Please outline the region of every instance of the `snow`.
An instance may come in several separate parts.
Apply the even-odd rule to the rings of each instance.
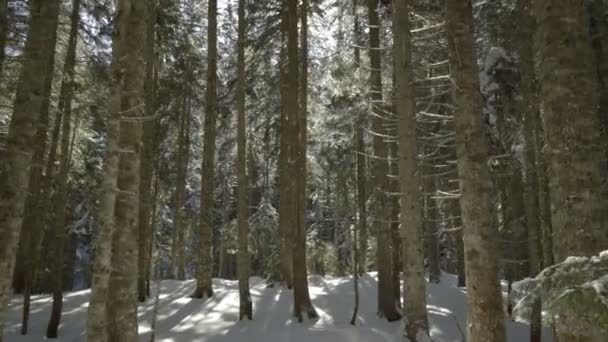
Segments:
[[[259,278],[251,278],[251,292],[254,303],[254,320],[238,322],[238,282],[214,278],[215,293],[213,298],[203,301],[189,298],[195,287],[194,281],[179,281],[167,280],[162,282],[158,323],[157,341],[170,342],[232,342],[237,341],[258,342],[278,341],[301,342],[309,341],[322,342],[390,342],[403,341],[402,322],[389,323],[376,316],[376,275],[371,273],[360,278],[360,308],[356,327],[349,324],[353,306],[353,288],[352,277],[336,278],[310,276],[310,293],[320,319],[300,324],[291,319],[292,291],[280,287],[270,288]],[[434,342],[461,342],[466,326],[466,290],[457,287],[455,275],[444,274],[440,284],[428,284],[428,304],[431,336]],[[9,307],[5,333],[5,342],[27,342],[42,341],[50,311],[51,300],[49,296],[37,296],[33,298],[30,335],[21,337],[18,332],[21,307],[20,298],[14,298]],[[89,296],[89,290],[66,293],[59,341],[84,341],[84,332]],[[152,300],[140,307],[139,314],[140,328],[140,341],[149,341]],[[510,342],[526,341],[530,332],[526,324],[507,321]],[[545,338],[543,342],[550,342],[551,338]]]

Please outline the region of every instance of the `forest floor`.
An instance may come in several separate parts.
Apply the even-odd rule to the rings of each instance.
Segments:
[[[360,278],[360,308],[356,327],[349,324],[353,307],[353,288],[352,277],[338,278],[309,277],[310,293],[320,319],[299,324],[291,318],[292,291],[282,288],[267,288],[260,278],[252,278],[251,282],[254,307],[254,320],[238,322],[238,282],[214,278],[214,297],[204,301],[189,298],[195,287],[194,281],[163,281],[161,285],[160,308],[157,327],[156,340],[167,342],[235,342],[239,341],[256,342],[302,342],[306,341],[325,342],[392,342],[402,341],[402,322],[390,323],[376,316],[376,280],[373,273]],[[445,273],[440,284],[428,284],[428,306],[433,342],[462,342],[466,316],[466,290],[457,287],[455,277]],[[33,298],[30,331],[28,336],[19,336],[19,322],[21,314],[21,299],[16,297],[11,301],[5,329],[5,342],[27,342],[42,341],[50,312],[51,300],[50,296],[37,296]],[[90,290],[66,293],[59,341],[83,341]],[[149,341],[153,300],[139,306],[140,341]],[[507,321],[509,342],[528,341],[529,328],[527,324]],[[551,338],[545,337],[543,342],[550,342]]]

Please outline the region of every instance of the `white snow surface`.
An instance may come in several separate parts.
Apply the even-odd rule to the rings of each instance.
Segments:
[[[320,317],[316,320],[298,323],[291,318],[292,291],[280,287],[270,288],[259,278],[251,278],[254,313],[254,321],[238,321],[238,282],[214,278],[214,296],[206,301],[189,298],[194,291],[195,281],[162,280],[156,341],[171,342],[263,342],[348,342],[392,342],[403,341],[402,322],[389,323],[376,315],[376,292],[377,284],[374,272],[360,278],[360,307],[356,327],[349,324],[353,307],[353,288],[352,277],[337,278],[309,277],[310,295]],[[444,274],[440,284],[427,284],[427,295],[431,337],[434,342],[463,342],[461,330],[466,332],[466,289],[456,287],[456,276]],[[33,297],[31,311],[30,334],[26,336],[19,335],[21,308],[21,298],[14,297],[9,307],[4,335],[6,342],[23,342],[44,341],[44,334],[51,307],[51,298],[45,295]],[[60,335],[55,341],[83,341],[90,290],[66,293]],[[139,324],[140,341],[149,341],[153,300],[139,306]],[[528,341],[529,328],[526,324],[506,320],[510,342]],[[552,342],[546,333],[543,342]]]

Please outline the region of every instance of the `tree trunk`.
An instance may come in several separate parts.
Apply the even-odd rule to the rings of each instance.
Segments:
[[[50,239],[50,259],[55,260],[51,265],[50,275],[52,282],[53,301],[51,314],[46,333],[47,338],[54,338],[58,337],[58,331],[61,315],[63,300],[64,254],[68,232],[66,227],[67,215],[67,202],[68,182],[70,163],[70,146],[72,110],[72,102],[74,95],[74,86],[77,43],[80,19],[80,0],[73,0],[70,24],[70,33],[64,69],[64,74],[68,76],[63,80],[60,92],[59,107],[60,113],[56,117],[62,119],[62,127],[60,151],[60,166],[53,182],[55,190],[51,203],[53,207],[52,213]]]
[[[536,124],[536,118],[539,114],[538,109],[536,91],[534,80],[534,66],[533,35],[535,27],[535,22],[531,12],[531,7],[528,0],[518,0],[517,7],[521,25],[518,31],[516,47],[519,55],[520,91],[519,109],[522,115],[524,149],[523,147],[523,167],[524,195],[528,236],[529,264],[529,276],[534,277],[540,272],[543,266],[542,259],[542,248],[538,175],[537,169]],[[539,298],[533,305],[530,321],[530,342],[540,342],[542,337],[542,306]]]
[[[207,98],[205,122],[205,130],[202,171],[201,200],[199,236],[200,240],[200,252],[197,273],[197,286],[194,294],[194,298],[204,298],[213,296],[212,281],[213,260],[212,251],[212,243],[214,176],[214,164],[217,127],[216,128],[217,114],[217,0],[209,0],[208,15],[208,55],[207,78]]]
[[[281,43],[280,64],[281,100],[280,127],[280,141],[278,166],[279,178],[279,232],[281,237],[281,241],[280,245],[281,249],[280,257],[283,281],[287,288],[292,288],[293,284],[293,260],[291,244],[291,229],[288,211],[289,209],[288,201],[284,199],[289,196],[289,185],[290,179],[288,171],[289,152],[288,148],[289,130],[287,114],[288,108],[288,100],[287,91],[289,78],[287,64],[288,59],[287,44],[287,7],[283,5],[281,17]]]
[[[373,164],[373,229],[377,236],[377,258],[376,262],[378,270],[378,314],[391,322],[401,318],[396,306],[397,299],[393,287],[393,281],[390,242],[390,231],[387,217],[388,217],[386,193],[388,189],[388,177],[387,148],[383,137],[384,131],[383,106],[380,46],[378,6],[378,0],[368,0],[368,10],[370,45],[370,66],[371,70],[370,81],[370,97],[372,102],[373,120],[372,130],[374,131],[373,142],[374,159]]]
[[[473,20],[471,0],[447,0],[446,20],[448,37],[449,56],[452,72],[452,79],[455,84],[453,97],[457,108],[454,118],[455,122],[458,163],[458,172],[461,184],[461,204],[464,229],[464,246],[469,303],[468,316],[468,341],[473,342],[505,342],[506,337],[502,307],[502,296],[498,276],[498,262],[496,252],[496,240],[497,232],[492,180],[487,162],[489,157],[489,142],[482,123],[482,99],[479,90],[479,75],[473,37]]]
[[[423,201],[424,205],[423,238],[422,242],[426,244],[427,250],[425,254],[428,262],[429,282],[435,283],[439,283],[441,278],[440,259],[440,239],[438,227],[438,202],[435,198],[437,189],[436,184],[436,178],[434,175],[435,170],[431,167],[426,174],[423,182]],[[427,164],[432,162],[427,161]]]
[[[5,58],[5,53],[6,41],[8,33],[8,0],[0,0],[0,76],[2,75],[2,71]]]
[[[119,0],[117,4],[115,36],[113,43],[111,116],[109,120],[105,162],[98,218],[100,223],[100,229],[96,240],[95,261],[92,288],[87,327],[87,341],[105,342],[109,340],[120,342],[128,342],[137,340],[137,271],[138,253],[137,236],[138,228],[137,223],[139,203],[138,199],[140,167],[140,150],[144,95],[147,4],[145,0]]]
[[[44,162],[47,144],[50,104],[50,99],[54,65],[50,64],[48,66],[45,88],[48,92],[43,95],[44,100],[40,114],[34,152],[34,158],[30,173],[30,180],[24,213],[17,263],[14,272],[14,282],[22,287],[16,286],[15,290],[23,292],[23,309],[21,335],[27,335],[30,305],[30,298],[39,269],[39,262],[41,251],[41,243],[45,234],[44,230],[49,206],[48,197],[52,187],[52,172],[54,171],[55,151],[50,151],[47,160],[47,175],[44,174]],[[51,148],[56,147],[56,138],[54,129]],[[61,115],[57,114],[55,121],[61,122]],[[59,125],[55,124],[55,128]]]
[[[157,71],[156,33],[157,1],[149,1],[149,19],[147,23],[146,54],[145,103],[146,119],[143,124],[141,160],[139,219],[138,248],[138,301],[143,302],[149,297],[149,290],[150,277],[148,273],[151,263],[149,250],[152,237],[151,225],[152,215],[152,181],[156,165],[154,156],[155,150],[155,140],[158,121],[155,116],[157,110],[156,101],[157,79],[155,75]]]
[[[538,25],[538,53],[541,59],[540,74],[541,93],[544,106],[545,149],[550,196],[553,237],[553,253],[556,261],[560,262],[569,256],[593,256],[604,249],[608,240],[608,232],[605,228],[608,223],[605,177],[606,157],[600,129],[601,125],[598,113],[599,104],[599,86],[589,32],[589,19],[583,3],[579,1],[536,0],[535,7]],[[587,332],[573,331],[566,323],[569,317],[563,316],[556,321],[559,341],[592,341],[593,337],[582,335]]]
[[[591,40],[595,56],[596,64],[596,71],[598,76],[599,86],[599,117],[602,130],[605,152],[608,156],[608,23],[606,20],[606,9],[605,0],[591,0],[589,4],[590,19],[592,39]]]
[[[241,320],[245,318],[252,319],[252,302],[249,287],[250,263],[250,257],[248,245],[249,236],[248,217],[248,202],[249,184],[247,174],[247,148],[245,102],[246,98],[245,88],[246,84],[245,45],[246,24],[245,17],[245,0],[239,0],[238,15],[238,32],[237,93],[238,125],[237,131],[238,165],[238,268],[240,308],[239,313],[239,319]]]
[[[290,130],[288,151],[290,171],[292,196],[290,211],[293,222],[292,228],[293,272],[294,300],[294,316],[301,322],[305,313],[310,320],[319,317],[310,299],[307,276],[306,253],[306,188],[307,122],[308,56],[308,0],[303,0],[300,9],[301,31],[301,60],[298,54],[298,0],[288,0],[286,4],[287,8],[287,50],[288,58],[287,71],[288,75],[287,92],[287,113]]]
[[[184,206],[185,200],[186,184],[189,154],[189,138],[190,114],[188,108],[189,94],[187,89],[182,89],[182,103],[177,136],[177,156],[176,160],[177,170],[175,197],[174,220],[173,238],[172,245],[172,274],[179,280],[185,280],[185,235],[187,228],[187,218],[185,218],[185,210]],[[188,86],[189,75],[188,66],[186,66],[184,81],[184,88],[190,87]]]
[[[3,331],[4,314],[9,300],[11,281],[17,248],[19,242],[32,161],[38,127],[37,123],[47,100],[45,95],[50,93],[50,84],[47,80],[52,76],[54,62],[57,25],[60,0],[32,0],[30,4],[31,24],[24,51],[23,64],[19,78],[12,117],[9,128],[6,152],[0,170],[0,317],[0,331]]]
[[[608,222],[606,213],[607,201],[604,193],[603,174],[606,159],[602,151],[597,110],[599,105],[597,75],[593,66],[593,53],[588,32],[588,19],[582,3],[575,1],[537,0],[535,4],[539,27],[539,50],[542,60],[540,73],[541,91],[544,104],[544,121],[546,150],[554,238],[553,245],[556,261],[562,261],[569,255],[595,255],[604,248],[607,239],[605,226]]]
[[[409,12],[410,1],[394,1],[393,23],[394,43],[393,42],[395,91],[395,113],[397,118],[398,160],[400,191],[400,231],[402,254],[403,288],[402,293],[404,301],[404,335],[408,341],[421,342],[429,340],[428,322],[426,304],[426,285],[424,267],[423,240],[423,221],[421,204],[422,196],[420,189],[422,184],[417,162],[416,119],[416,111],[412,56],[412,48],[410,31]]]

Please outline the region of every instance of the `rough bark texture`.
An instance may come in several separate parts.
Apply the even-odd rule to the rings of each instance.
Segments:
[[[10,293],[11,280],[17,248],[20,236],[24,210],[37,131],[37,122],[40,116],[50,91],[50,84],[47,80],[49,69],[52,73],[54,63],[56,35],[60,0],[34,0],[30,2],[31,25],[24,51],[23,64],[19,78],[12,117],[9,128],[6,153],[0,167],[0,332],[3,328],[4,316]]]
[[[188,107],[189,98],[188,84],[186,84],[182,92],[182,103],[177,136],[176,179],[174,218],[174,223],[171,260],[172,264],[172,275],[179,280],[185,280],[185,239],[188,222],[184,208],[186,189],[186,183],[190,145],[189,147],[190,115]],[[188,83],[189,75],[188,66],[186,66],[184,82]]]
[[[282,280],[287,288],[292,288],[293,284],[293,275],[292,250],[290,246],[291,237],[290,233],[291,229],[288,211],[289,209],[288,201],[284,199],[289,196],[288,150],[289,128],[287,118],[287,105],[288,101],[287,92],[288,79],[287,60],[287,13],[286,6],[283,6],[281,17],[281,43],[280,64],[281,100],[280,127],[279,131],[280,139],[278,168],[279,176],[279,203],[278,207],[279,215],[279,231],[281,238],[281,249],[280,262],[281,266]]]
[[[197,286],[194,294],[194,298],[204,298],[213,296],[212,281],[213,258],[212,253],[212,239],[214,178],[214,162],[216,145],[217,97],[217,0],[209,0],[208,15],[208,38],[207,97],[205,123],[205,129],[202,172],[201,197],[200,222],[199,226],[200,252],[197,273]]]
[[[397,117],[398,147],[398,161],[400,192],[400,231],[402,254],[402,258],[404,314],[404,335],[408,341],[419,342],[428,341],[428,317],[427,319],[423,244],[423,223],[421,203],[422,197],[421,190],[421,173],[418,169],[417,160],[415,93],[413,83],[413,75],[412,52],[408,6],[410,1],[394,1],[393,24],[394,41],[393,46],[395,85],[395,113]]]
[[[596,71],[598,76],[599,86],[599,115],[602,131],[605,151],[608,155],[608,22],[606,19],[606,8],[605,0],[592,0],[588,2],[590,17],[591,40],[595,56],[596,64]]]
[[[473,21],[471,0],[447,0],[447,30],[452,79],[454,83],[454,100],[457,107],[454,118],[455,122],[458,160],[458,169],[461,185],[461,202],[464,230],[464,245],[469,308],[468,313],[468,342],[504,342],[506,338],[502,308],[502,298],[498,275],[498,262],[496,252],[496,241],[497,231],[492,181],[488,165],[489,151],[489,142],[482,123],[482,103],[478,77],[479,73],[473,38]]]
[[[48,64],[48,69],[46,73],[44,87],[46,92],[43,96],[44,100],[37,125],[34,155],[30,172],[30,182],[23,216],[22,229],[14,274],[15,292],[22,291],[24,300],[21,333],[27,335],[30,304],[30,296],[40,268],[39,262],[45,225],[49,206],[48,197],[52,184],[55,159],[54,151],[50,151],[47,161],[47,175],[44,174],[44,163],[47,145],[50,105],[50,94],[53,78],[53,64]],[[57,136],[53,133],[51,148],[56,147]],[[61,125],[61,115],[57,114],[55,128]]]
[[[305,218],[306,200],[307,110],[308,64],[308,0],[303,0],[300,10],[301,30],[301,58],[298,54],[298,0],[287,0],[287,43],[288,63],[287,106],[288,124],[290,128],[289,160],[292,196],[290,211],[293,222],[292,228],[293,272],[294,302],[294,316],[301,322],[305,314],[310,320],[319,317],[310,299],[308,286],[306,257],[306,223]]]
[[[368,229],[367,220],[367,197],[366,184],[367,180],[366,155],[366,146],[364,138],[364,128],[367,122],[366,113],[362,110],[357,115],[355,122],[355,136],[356,152],[357,192],[358,222],[358,228],[359,232],[358,241],[358,254],[357,267],[360,275],[366,272],[367,266]],[[354,30],[356,45],[355,43],[354,55],[357,72],[360,70],[360,51],[359,44],[361,44],[361,29],[357,11],[359,4],[358,0],[353,0]]]
[[[537,102],[536,89],[534,79],[533,35],[535,23],[531,7],[528,0],[520,0],[516,3],[520,21],[520,25],[517,33],[516,48],[519,54],[520,94],[519,108],[522,114],[523,136],[523,167],[524,195],[528,236],[529,268],[529,276],[534,277],[542,270],[542,247],[540,213],[538,175],[536,164],[537,158],[536,136],[537,132],[535,123],[539,108]],[[542,333],[542,320],[541,303],[538,299],[533,306],[530,321],[530,342],[540,342]]]
[[[606,165],[600,137],[599,120],[597,112],[599,103],[597,75],[593,66],[593,54],[588,33],[588,19],[582,3],[578,1],[535,0],[535,8],[539,26],[539,39],[538,46],[541,59],[540,77],[542,98],[544,105],[544,121],[547,164],[552,215],[553,249],[556,261],[562,261],[569,255],[593,255],[605,248],[608,218],[603,169]]]
[[[370,97],[372,102],[373,120],[372,129],[374,133],[373,140],[373,151],[374,155],[373,166],[373,212],[373,230],[377,237],[377,258],[376,263],[378,270],[378,314],[391,322],[401,318],[397,310],[395,294],[393,283],[390,242],[390,231],[388,221],[388,201],[386,197],[388,178],[387,148],[383,136],[384,132],[383,105],[381,70],[380,41],[379,32],[378,0],[368,0],[368,12],[370,47],[369,51],[371,72],[370,77]]]
[[[138,227],[137,223],[139,203],[138,199],[140,166],[140,152],[142,117],[144,113],[145,50],[146,36],[147,4],[145,0],[120,0],[117,4],[115,35],[113,43],[111,113],[108,126],[108,135],[99,211],[100,230],[97,236],[92,290],[87,327],[87,341],[121,341],[128,342],[137,340],[137,270],[138,250],[137,239]]]
[[[55,260],[51,265],[50,275],[52,284],[53,304],[46,334],[47,338],[57,338],[61,316],[63,300],[64,276],[64,253],[68,236],[68,231],[66,227],[67,217],[67,206],[68,183],[70,165],[72,105],[74,95],[76,56],[80,18],[80,0],[73,0],[70,22],[70,32],[64,69],[65,77],[61,86],[59,102],[59,111],[62,113],[57,115],[56,120],[61,118],[62,124],[59,165],[59,169],[53,180],[55,191],[51,199],[52,210],[50,224],[50,251],[48,255],[50,259]]]
[[[252,303],[249,286],[250,264],[250,256],[248,247],[249,233],[248,221],[249,189],[249,184],[247,174],[247,147],[246,126],[245,103],[246,68],[245,61],[245,34],[246,30],[245,13],[245,0],[239,0],[238,15],[238,29],[237,94],[238,126],[237,131],[238,169],[238,268],[240,309],[239,310],[239,319],[247,318],[251,320],[253,318]]]
[[[0,0],[0,77],[2,74],[2,68],[4,63],[5,57],[5,52],[6,40],[8,33],[8,0]]]
[[[538,53],[540,57],[540,73],[541,93],[544,106],[545,151],[550,193],[553,242],[553,253],[556,261],[560,262],[569,256],[593,255],[604,249],[608,240],[606,226],[608,222],[608,200],[605,187],[605,154],[598,113],[599,103],[599,87],[589,32],[589,20],[583,2],[574,0],[536,0],[534,4],[538,25]],[[567,322],[569,317],[563,316],[557,322],[557,330],[560,341],[591,341],[591,337],[574,335],[565,324],[560,324],[560,320]]]
[[[143,124],[143,133],[142,137],[140,186],[139,223],[138,243],[139,247],[138,262],[138,299],[141,303],[150,296],[149,290],[150,278],[148,271],[152,262],[149,257],[152,237],[151,225],[152,215],[152,180],[155,168],[155,139],[158,121],[155,117],[156,113],[156,97],[157,81],[155,75],[157,71],[156,44],[156,33],[157,0],[149,1],[149,19],[147,23],[146,54],[145,104],[146,120]]]

